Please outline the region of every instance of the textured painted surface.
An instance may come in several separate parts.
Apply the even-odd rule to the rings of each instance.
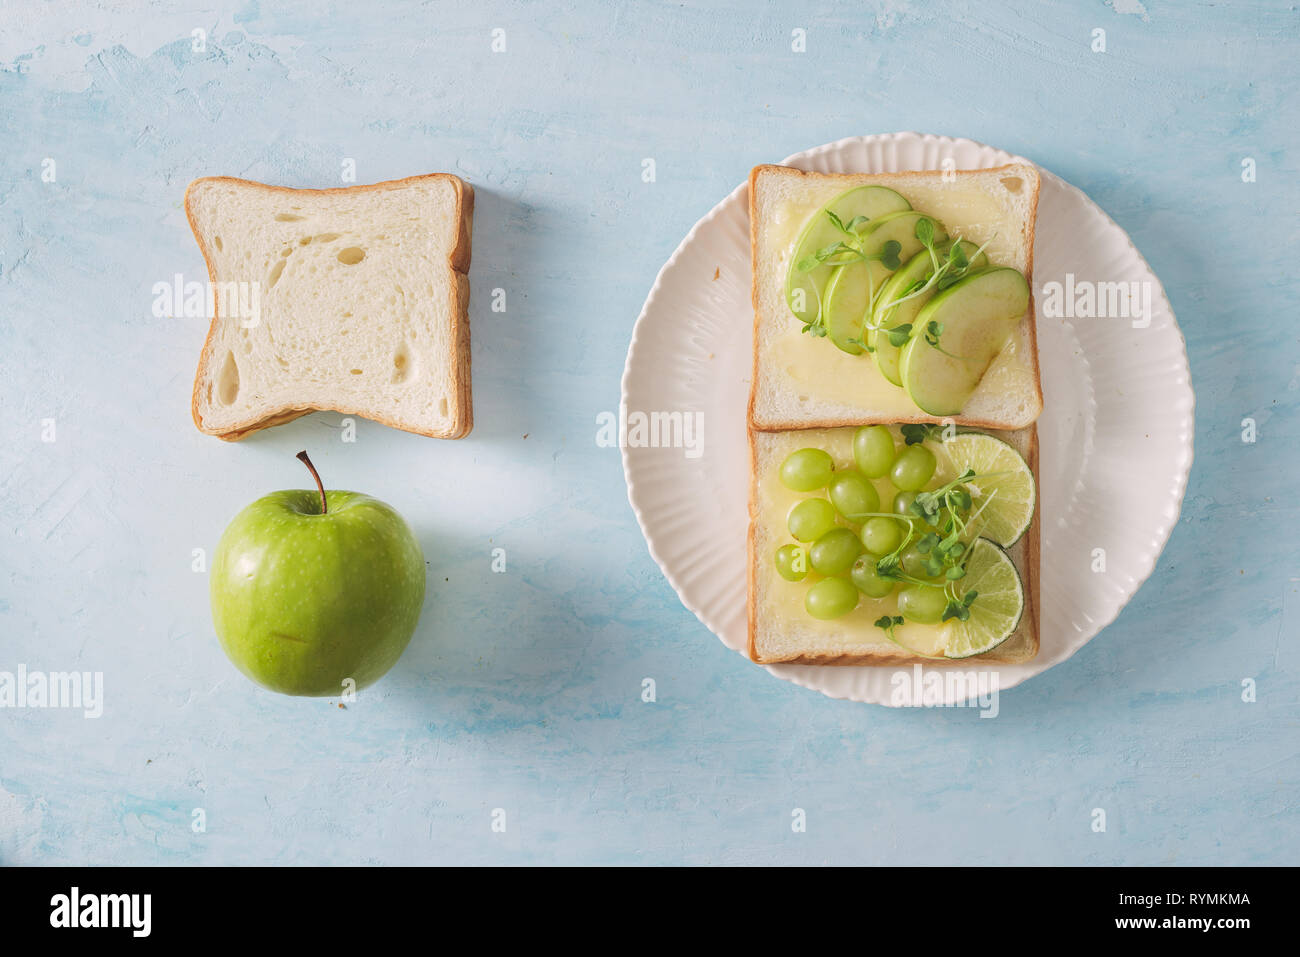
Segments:
[[[104,716],[41,709],[0,710],[0,863],[859,862],[1294,863],[1300,840],[1300,601],[1295,537],[1300,354],[1294,308],[1300,15],[1285,4],[1074,3],[797,5],[583,3],[564,13],[536,4],[364,4],[236,5],[194,13],[102,2],[83,14],[7,7],[0,48],[0,669],[103,671]],[[647,554],[626,501],[618,452],[594,444],[596,414],[614,409],[630,328],[657,269],[690,225],[758,163],[843,136],[898,128],[969,136],[1033,158],[1084,189],[1128,231],[1164,281],[1188,342],[1198,399],[1197,458],[1181,522],[1155,574],[1117,621],[1073,660],[1003,697],[996,721],[966,710],[896,712],[833,701],[774,679],[724,648],[681,607]],[[179,204],[187,181],[224,173],[295,186],[337,186],[342,159],[354,158],[361,183],[439,169],[460,173],[479,190],[472,275],[476,430],[468,440],[446,444],[360,422],[355,445],[341,443],[338,415],[315,415],[232,446],[198,434],[187,406],[204,320],[153,317],[152,284],[202,269]],[[396,505],[416,527],[432,566],[422,629],[392,674],[348,708],[261,693],[226,662],[210,629],[206,576],[191,571],[192,549],[211,548],[236,510],[267,490],[304,485],[293,453],[307,446],[332,486],[364,490]],[[488,310],[495,287],[508,290],[508,313]],[[642,678],[657,680],[657,703],[640,702]],[[1242,444],[1242,418],[1257,420],[1258,442]],[[1258,702],[1241,702],[1242,678],[1258,681]],[[1259,181],[1241,182],[1242,158],[1255,158]],[[807,53],[791,52],[793,29],[807,29]],[[792,832],[791,809],[807,811],[807,833]],[[1107,810],[1107,833],[1091,831],[1093,808]],[[494,547],[506,548],[506,573],[489,568]],[[492,809],[506,809],[507,832],[491,831]],[[641,182],[644,157],[656,159],[657,182]],[[1090,51],[1094,28],[1106,30],[1107,53]],[[505,30],[506,53],[492,53],[492,29]],[[192,51],[192,29],[206,30],[206,52]],[[206,811],[206,832],[191,830],[193,808]]]

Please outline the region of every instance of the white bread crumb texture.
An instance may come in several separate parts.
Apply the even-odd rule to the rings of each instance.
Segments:
[[[421,432],[452,428],[461,403],[454,335],[458,323],[463,279],[448,262],[460,230],[456,181],[441,176],[355,190],[280,190],[232,180],[198,181],[188,197],[192,218],[214,277],[217,317],[195,398],[197,412],[210,432],[242,427],[288,408],[317,407],[347,409]]]

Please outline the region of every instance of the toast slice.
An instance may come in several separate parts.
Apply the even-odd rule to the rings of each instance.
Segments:
[[[199,430],[230,441],[319,409],[370,418],[399,429],[439,438],[461,438],[473,428],[468,312],[473,190],[455,175],[432,174],[370,185],[319,190],[282,188],[228,177],[202,178],[190,184],[185,197],[186,213],[206,263],[213,290],[213,319],[200,357],[192,398],[192,415]]]
[[[773,431],[882,423],[935,422],[944,420],[921,411],[902,389],[886,380],[868,354],[849,355],[826,341],[801,332],[803,324],[791,312],[785,297],[786,275],[802,228],[825,204],[852,187],[875,184],[895,189],[917,209],[941,220],[949,235],[987,246],[990,262],[1019,269],[1031,287],[1034,231],[1040,180],[1037,168],[1023,163],[985,170],[929,171],[881,174],[824,174],[771,165],[754,167],[749,180],[754,321],[754,363],[749,410],[751,428]],[[955,421],[958,425],[1005,430],[1022,429],[1034,424],[1042,408],[1032,293],[1028,311]]]
[[[1008,639],[984,654],[962,659],[938,660],[909,653],[887,639],[873,621],[882,614],[894,614],[895,608],[864,597],[853,612],[832,621],[820,621],[808,616],[803,607],[804,583],[789,583],[778,575],[772,558],[778,547],[790,541],[784,522],[790,508],[805,495],[788,490],[779,480],[779,467],[789,453],[809,445],[827,449],[841,468],[850,463],[854,428],[807,430],[773,433],[750,430],[752,480],[750,498],[748,601],[748,652],[754,662],[836,665],[892,665],[916,663],[976,666],[989,663],[1020,663],[1036,656],[1039,646],[1039,505],[1035,506],[1034,519],[1020,539],[1006,550],[1021,577],[1026,601],[1019,627]],[[1038,458],[1036,426],[1014,432],[989,432],[1020,451],[1037,480]]]

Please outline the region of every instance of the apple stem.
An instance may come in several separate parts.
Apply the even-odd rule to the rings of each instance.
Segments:
[[[325,490],[321,479],[317,470],[311,461],[306,451],[304,450],[297,453],[296,458],[304,463],[311,473],[316,483],[319,492],[321,505],[321,515],[327,514],[327,503]]]

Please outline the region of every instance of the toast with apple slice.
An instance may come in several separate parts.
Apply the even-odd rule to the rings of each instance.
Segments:
[[[1037,169],[1026,163],[989,169],[868,174],[826,174],[770,165],[754,167],[749,180],[754,316],[754,361],[749,410],[750,427],[769,431],[868,424],[951,421],[973,427],[1012,430],[1030,427],[1041,411],[1042,401],[1031,290],[1035,220],[1040,181]],[[953,245],[961,247],[963,268],[936,276],[937,288],[922,288]],[[912,307],[906,319],[878,334],[872,320],[890,295],[889,318]],[[882,293],[886,281],[911,261],[917,282]],[[922,246],[917,223],[929,219],[930,246]],[[980,309],[1004,312],[981,324]],[[850,261],[862,253],[874,254],[875,262]],[[881,338],[880,356],[873,357],[875,338]],[[843,217],[826,216],[838,204]],[[987,276],[994,265],[1004,272]]]
[[[213,291],[213,318],[198,365],[192,399],[192,415],[199,430],[231,441],[320,409],[362,416],[403,430],[440,438],[461,438],[473,428],[468,314],[474,190],[454,175],[431,174],[371,185],[326,189],[292,189],[226,177],[202,178],[191,183],[185,197],[186,213],[205,260]]]

